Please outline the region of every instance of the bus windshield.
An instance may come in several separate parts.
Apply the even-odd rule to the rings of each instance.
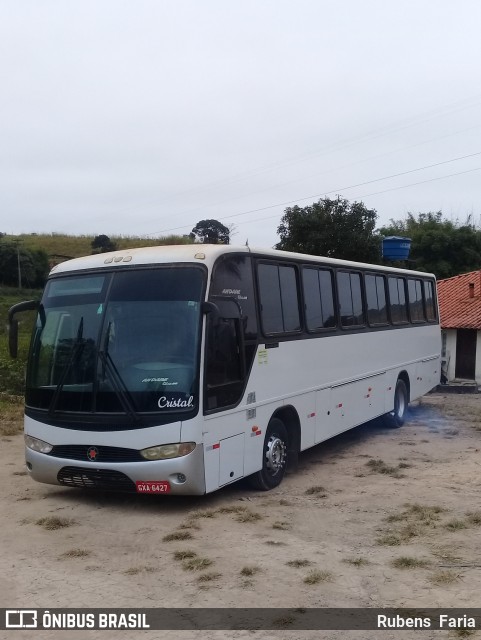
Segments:
[[[81,275],[75,274],[51,279],[47,284],[41,303],[31,348],[26,393],[26,405],[33,409],[47,410],[51,418],[59,412],[101,414],[126,414],[135,421],[141,413],[174,414],[196,411],[198,406],[198,370],[201,318],[200,311],[205,279],[203,270],[197,267],[175,267],[170,266]]]

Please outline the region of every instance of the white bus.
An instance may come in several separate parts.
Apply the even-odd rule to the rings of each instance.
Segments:
[[[387,414],[394,425],[402,425],[408,402],[428,392],[439,382],[441,341],[434,275],[418,272],[279,251],[217,245],[186,245],[123,250],[71,260],[52,269],[41,302],[22,302],[9,311],[11,352],[15,356],[19,310],[38,308],[27,368],[25,423],[26,462],[29,475],[37,481],[65,486],[154,493],[201,494],[212,492],[245,476],[261,491],[280,484],[288,464],[295,464],[299,452],[376,417]]]

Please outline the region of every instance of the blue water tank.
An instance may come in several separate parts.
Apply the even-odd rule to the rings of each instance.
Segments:
[[[392,261],[408,260],[411,246],[411,240],[410,238],[394,236],[383,237],[382,244],[382,254],[384,259]]]

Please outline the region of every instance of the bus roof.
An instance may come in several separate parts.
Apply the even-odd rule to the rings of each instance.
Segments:
[[[59,264],[52,268],[50,274],[55,275],[74,271],[99,270],[116,266],[183,263],[202,263],[211,268],[219,256],[230,253],[249,253],[258,257],[264,257],[268,259],[281,259],[309,262],[321,262],[326,265],[364,269],[373,268],[388,272],[405,273],[427,277],[435,275],[422,272],[379,265],[375,265],[306,254],[269,249],[262,249],[243,246],[207,244],[190,244],[186,245],[170,245],[123,249],[107,253],[102,253],[69,260]]]

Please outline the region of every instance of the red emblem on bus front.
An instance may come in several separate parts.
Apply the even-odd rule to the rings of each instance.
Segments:
[[[98,457],[99,452],[97,448],[93,446],[87,450],[87,456],[90,461],[96,461]]]

